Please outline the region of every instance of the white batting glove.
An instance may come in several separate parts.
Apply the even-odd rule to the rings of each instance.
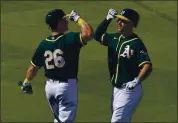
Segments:
[[[115,15],[118,13],[117,10],[110,8],[107,15],[106,19],[109,20],[115,18]]]
[[[69,16],[69,19],[72,21],[77,22],[80,17],[81,16],[77,13],[75,12],[77,11],[72,10],[72,11]]]
[[[135,78],[134,80],[127,83],[126,84],[126,90],[131,90],[135,88],[135,87],[141,83],[140,79],[139,78]]]

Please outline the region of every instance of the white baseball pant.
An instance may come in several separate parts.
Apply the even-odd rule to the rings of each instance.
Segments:
[[[46,81],[45,91],[46,93],[46,97],[47,99],[52,112],[53,112],[54,116],[55,117],[54,122],[74,122],[75,120],[77,109],[78,98],[77,85],[77,80],[75,79],[68,79],[68,82],[61,82],[54,80],[50,79]]]
[[[112,104],[111,102],[112,108],[112,116],[111,121],[112,123],[119,122],[131,122],[131,118],[133,114],[133,113],[140,101],[142,96],[142,89],[141,85],[136,86],[133,90],[126,90],[126,88],[124,87],[120,89],[119,89],[115,87],[113,87],[112,98]]]

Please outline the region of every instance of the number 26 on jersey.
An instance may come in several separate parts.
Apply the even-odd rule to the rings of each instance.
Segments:
[[[49,50],[45,51],[44,56],[46,57],[45,62],[46,68],[49,69],[53,69],[57,67],[58,68],[60,68],[64,66],[65,65],[65,61],[63,57],[60,55],[63,55],[63,51],[59,49],[57,49],[53,52]],[[53,64],[50,64],[51,61],[52,63],[52,59],[54,61]]]

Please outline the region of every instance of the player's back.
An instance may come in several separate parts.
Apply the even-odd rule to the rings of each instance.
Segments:
[[[64,80],[64,81],[70,78],[77,78],[78,70],[78,64],[79,58],[80,48],[84,45],[80,38],[80,34],[78,33],[68,33],[66,34],[59,34],[55,36],[50,36],[45,39],[47,40],[43,40],[40,44],[32,60],[33,63],[36,62],[35,65],[36,64],[40,67],[42,67],[43,66],[45,70],[45,76],[50,79]],[[37,61],[34,60],[36,59]]]

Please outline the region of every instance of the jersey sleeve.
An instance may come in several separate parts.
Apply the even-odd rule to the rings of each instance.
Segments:
[[[30,62],[31,62],[31,64],[37,68],[41,68],[43,65],[43,58],[42,45],[42,41],[36,49],[35,53],[34,53]]]
[[[142,44],[144,43],[140,41],[135,45],[137,45],[136,49],[137,47],[136,51],[137,49],[137,56],[138,66],[141,67],[142,66],[146,63],[152,64],[149,56],[146,48],[144,44]]]
[[[102,41],[100,41],[102,45],[106,46],[110,46],[109,45],[112,41],[114,37],[114,34],[112,34],[106,33],[102,35],[100,40]]]
[[[67,43],[78,46],[82,47],[83,46],[87,44],[87,43],[82,40],[80,32],[71,32],[67,34],[66,35]]]

